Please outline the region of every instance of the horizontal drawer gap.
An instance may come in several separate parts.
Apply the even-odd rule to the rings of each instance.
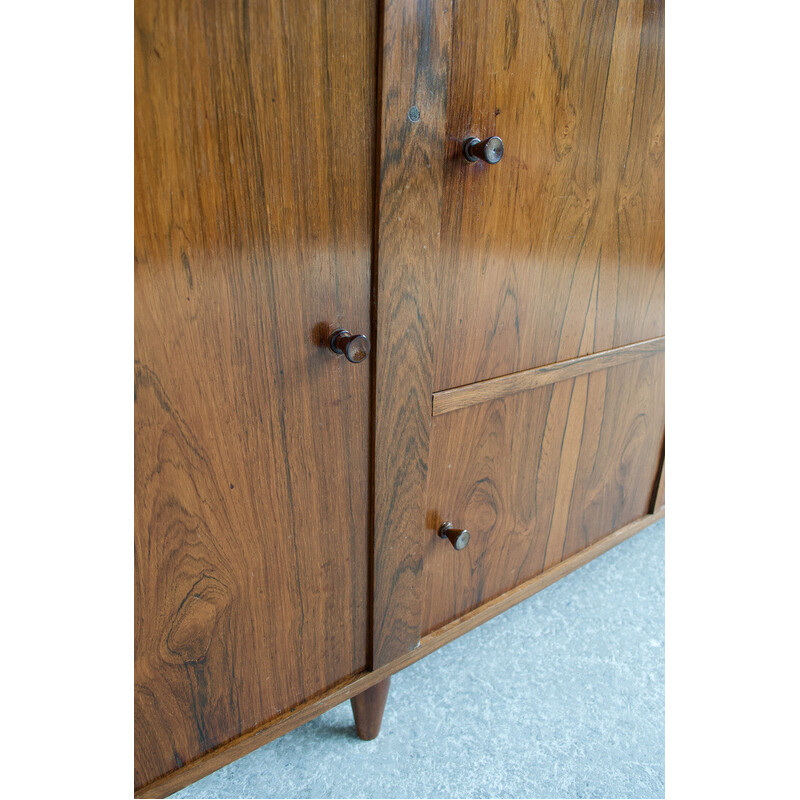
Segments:
[[[665,346],[664,336],[564,361],[433,393],[432,414],[436,416],[506,396],[626,363],[664,352]]]

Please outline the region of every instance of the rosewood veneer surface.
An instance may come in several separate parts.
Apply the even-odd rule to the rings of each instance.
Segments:
[[[662,0],[473,0],[354,0],[285,2],[135,0],[135,784],[137,797],[163,797],[350,698],[364,738],[377,734],[390,676],[569,573],[665,515],[664,325],[664,5]],[[370,357],[354,365],[328,347],[335,328],[370,337]],[[495,164],[464,159],[465,139],[503,137],[503,158]],[[445,521],[470,533],[468,546],[458,551],[436,533]]]

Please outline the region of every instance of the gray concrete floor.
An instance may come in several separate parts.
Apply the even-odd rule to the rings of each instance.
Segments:
[[[393,676],[381,734],[375,741],[361,742],[355,735],[349,701],[175,794],[181,798],[664,798],[664,522],[660,521],[526,601]]]

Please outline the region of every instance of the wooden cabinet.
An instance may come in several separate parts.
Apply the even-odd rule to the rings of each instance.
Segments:
[[[648,0],[546,4],[530,0],[415,2],[343,0],[302,4],[136,0],[136,299],[135,782],[138,796],[161,797],[351,697],[363,736],[376,734],[391,674],[573,569],[663,514],[664,382],[664,144],[663,3]],[[330,335],[340,327],[369,337],[371,356],[353,364],[329,348]],[[464,159],[464,141],[501,136],[503,159],[494,164]],[[445,521],[470,531],[468,546],[458,551],[437,532]]]

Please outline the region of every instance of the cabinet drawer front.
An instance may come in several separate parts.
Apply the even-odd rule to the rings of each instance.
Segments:
[[[649,512],[657,478],[664,432],[664,355],[656,355],[434,417],[425,534],[422,633],[428,633],[535,576]],[[471,532],[468,546],[458,552],[436,534],[440,525],[448,521]]]

